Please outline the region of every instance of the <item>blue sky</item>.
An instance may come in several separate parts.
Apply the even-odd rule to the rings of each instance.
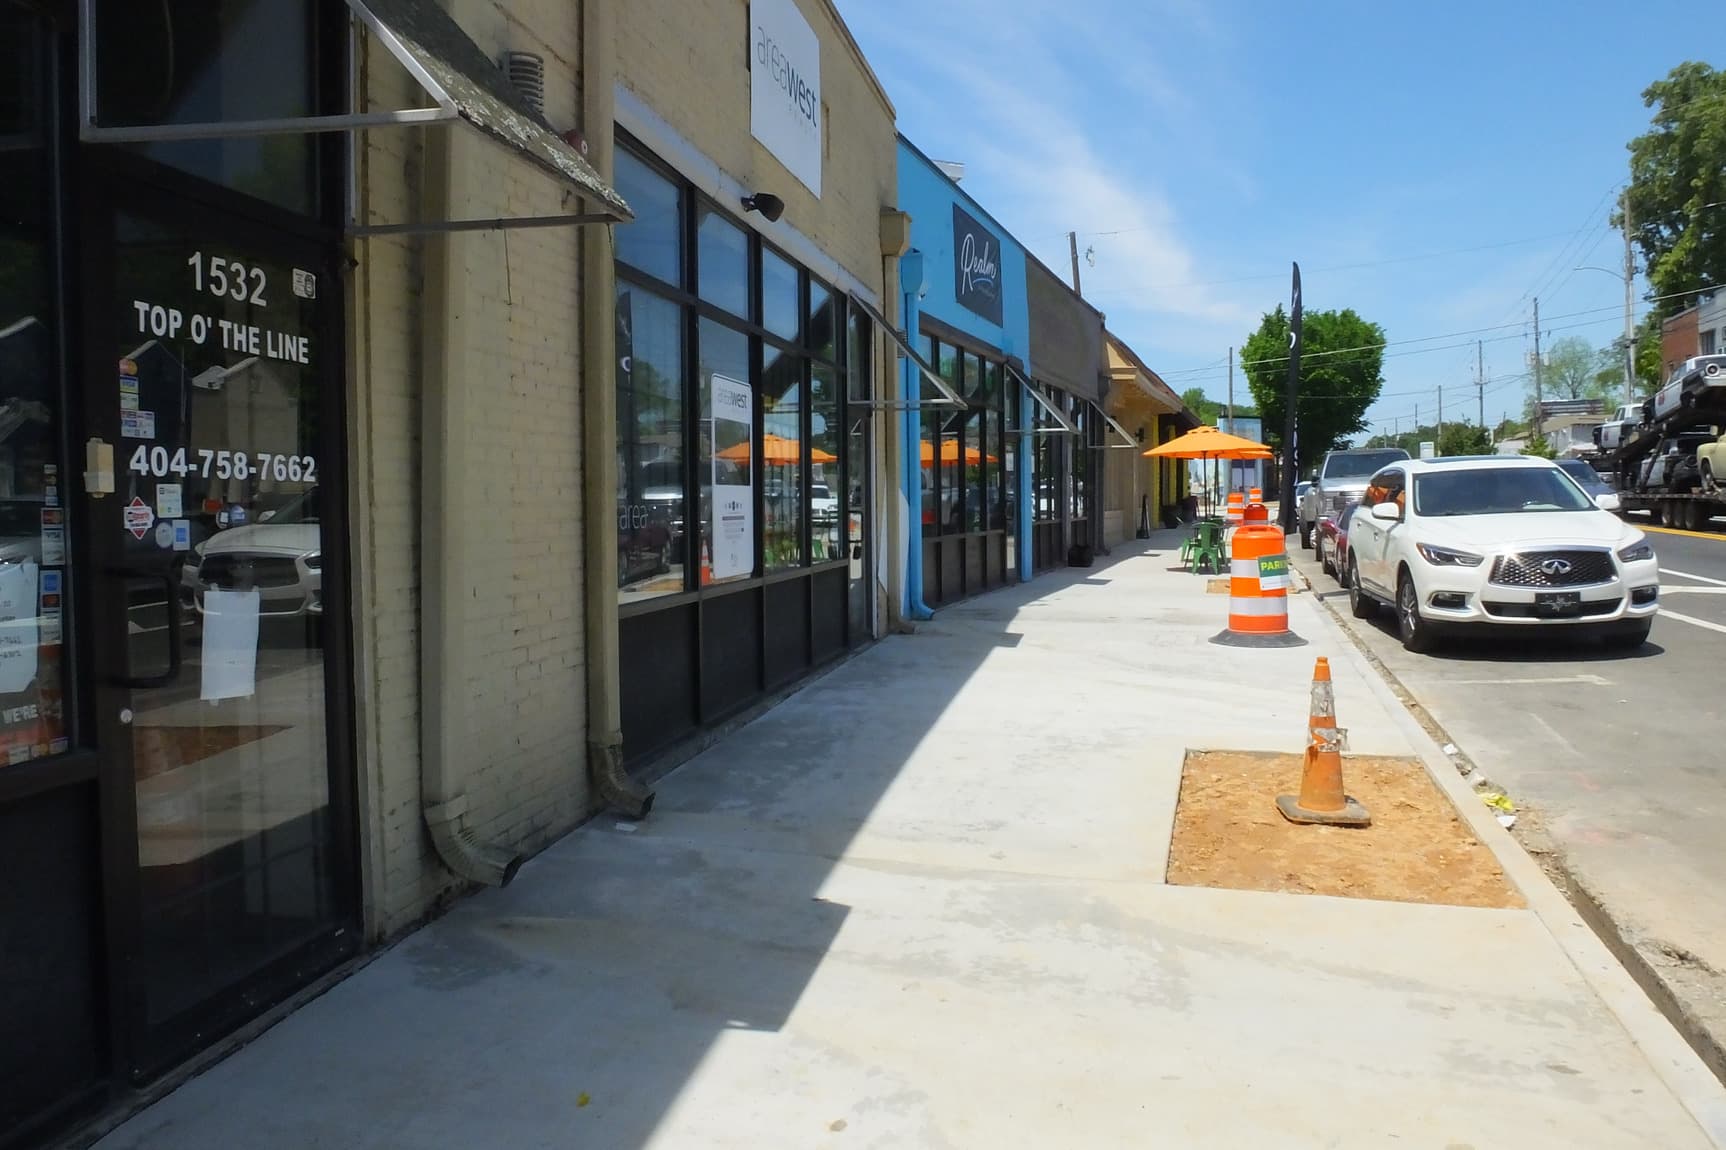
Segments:
[[[1487,421],[1523,407],[1532,295],[1539,294],[1544,339],[1581,335],[1601,346],[1622,332],[1622,281],[1576,265],[1622,266],[1622,238],[1606,224],[1612,200],[1627,174],[1626,142],[1649,123],[1640,91],[1686,57],[1722,66],[1721,39],[1696,33],[1705,4],[1664,2],[1324,3],[1297,5],[1205,0],[836,0],[896,107],[900,130],[931,156],[965,163],[964,187],[1063,277],[1069,266],[1065,232],[1078,230],[1086,299],[1179,391],[1196,384],[1220,400],[1226,393],[1225,357],[1288,292],[1289,261],[1300,260],[1307,309],[1352,307],[1387,330],[1384,394],[1368,415],[1375,427],[1431,418],[1442,385],[1447,417],[1475,415],[1474,339],[1484,339]],[[1236,399],[1251,402],[1237,369]]]

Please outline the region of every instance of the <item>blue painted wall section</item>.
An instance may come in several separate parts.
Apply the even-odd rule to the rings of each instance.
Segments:
[[[1024,249],[1003,226],[902,135],[898,142],[898,207],[911,217],[911,250],[900,260],[903,323],[912,345],[922,351],[921,316],[928,315],[1022,362],[1027,376],[1033,373]],[[1001,246],[996,260],[1001,320],[998,324],[961,303],[955,257],[955,206],[995,236]],[[920,527],[921,491],[919,413],[911,410],[899,424],[901,458],[906,461],[903,491],[912,519],[903,608],[907,618],[930,618],[930,610],[922,601],[922,549]],[[1020,394],[1018,566],[1021,580],[1031,579],[1030,529],[1032,512],[1031,437],[1029,430],[1030,400]],[[914,366],[906,362],[901,380],[906,401],[915,401],[922,387]]]

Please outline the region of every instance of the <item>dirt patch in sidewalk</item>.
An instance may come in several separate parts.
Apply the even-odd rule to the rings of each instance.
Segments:
[[[1520,907],[1524,905],[1490,851],[1476,839],[1415,758],[1345,756],[1344,773],[1347,792],[1369,808],[1373,822],[1367,829],[1294,825],[1283,818],[1274,804],[1278,794],[1298,793],[1303,761],[1297,754],[1191,751],[1186,757],[1166,880],[1172,884],[1482,907]]]

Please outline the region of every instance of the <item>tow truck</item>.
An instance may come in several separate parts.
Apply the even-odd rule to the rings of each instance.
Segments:
[[[1726,353],[1690,357],[1673,372],[1665,385],[1643,403],[1640,422],[1633,426],[1626,421],[1617,431],[1617,443],[1609,448],[1603,435],[1595,467],[1615,478],[1622,512],[1647,511],[1662,525],[1696,530],[1708,527],[1713,516],[1726,515],[1726,489],[1720,486],[1716,477],[1726,478]]]

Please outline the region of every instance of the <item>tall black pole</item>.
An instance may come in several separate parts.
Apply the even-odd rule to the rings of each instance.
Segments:
[[[1293,264],[1289,340],[1289,353],[1283,443],[1283,462],[1280,500],[1280,521],[1285,534],[1296,531],[1298,510],[1295,506],[1294,493],[1298,469],[1296,408],[1302,336],[1302,295],[1298,262]]]

